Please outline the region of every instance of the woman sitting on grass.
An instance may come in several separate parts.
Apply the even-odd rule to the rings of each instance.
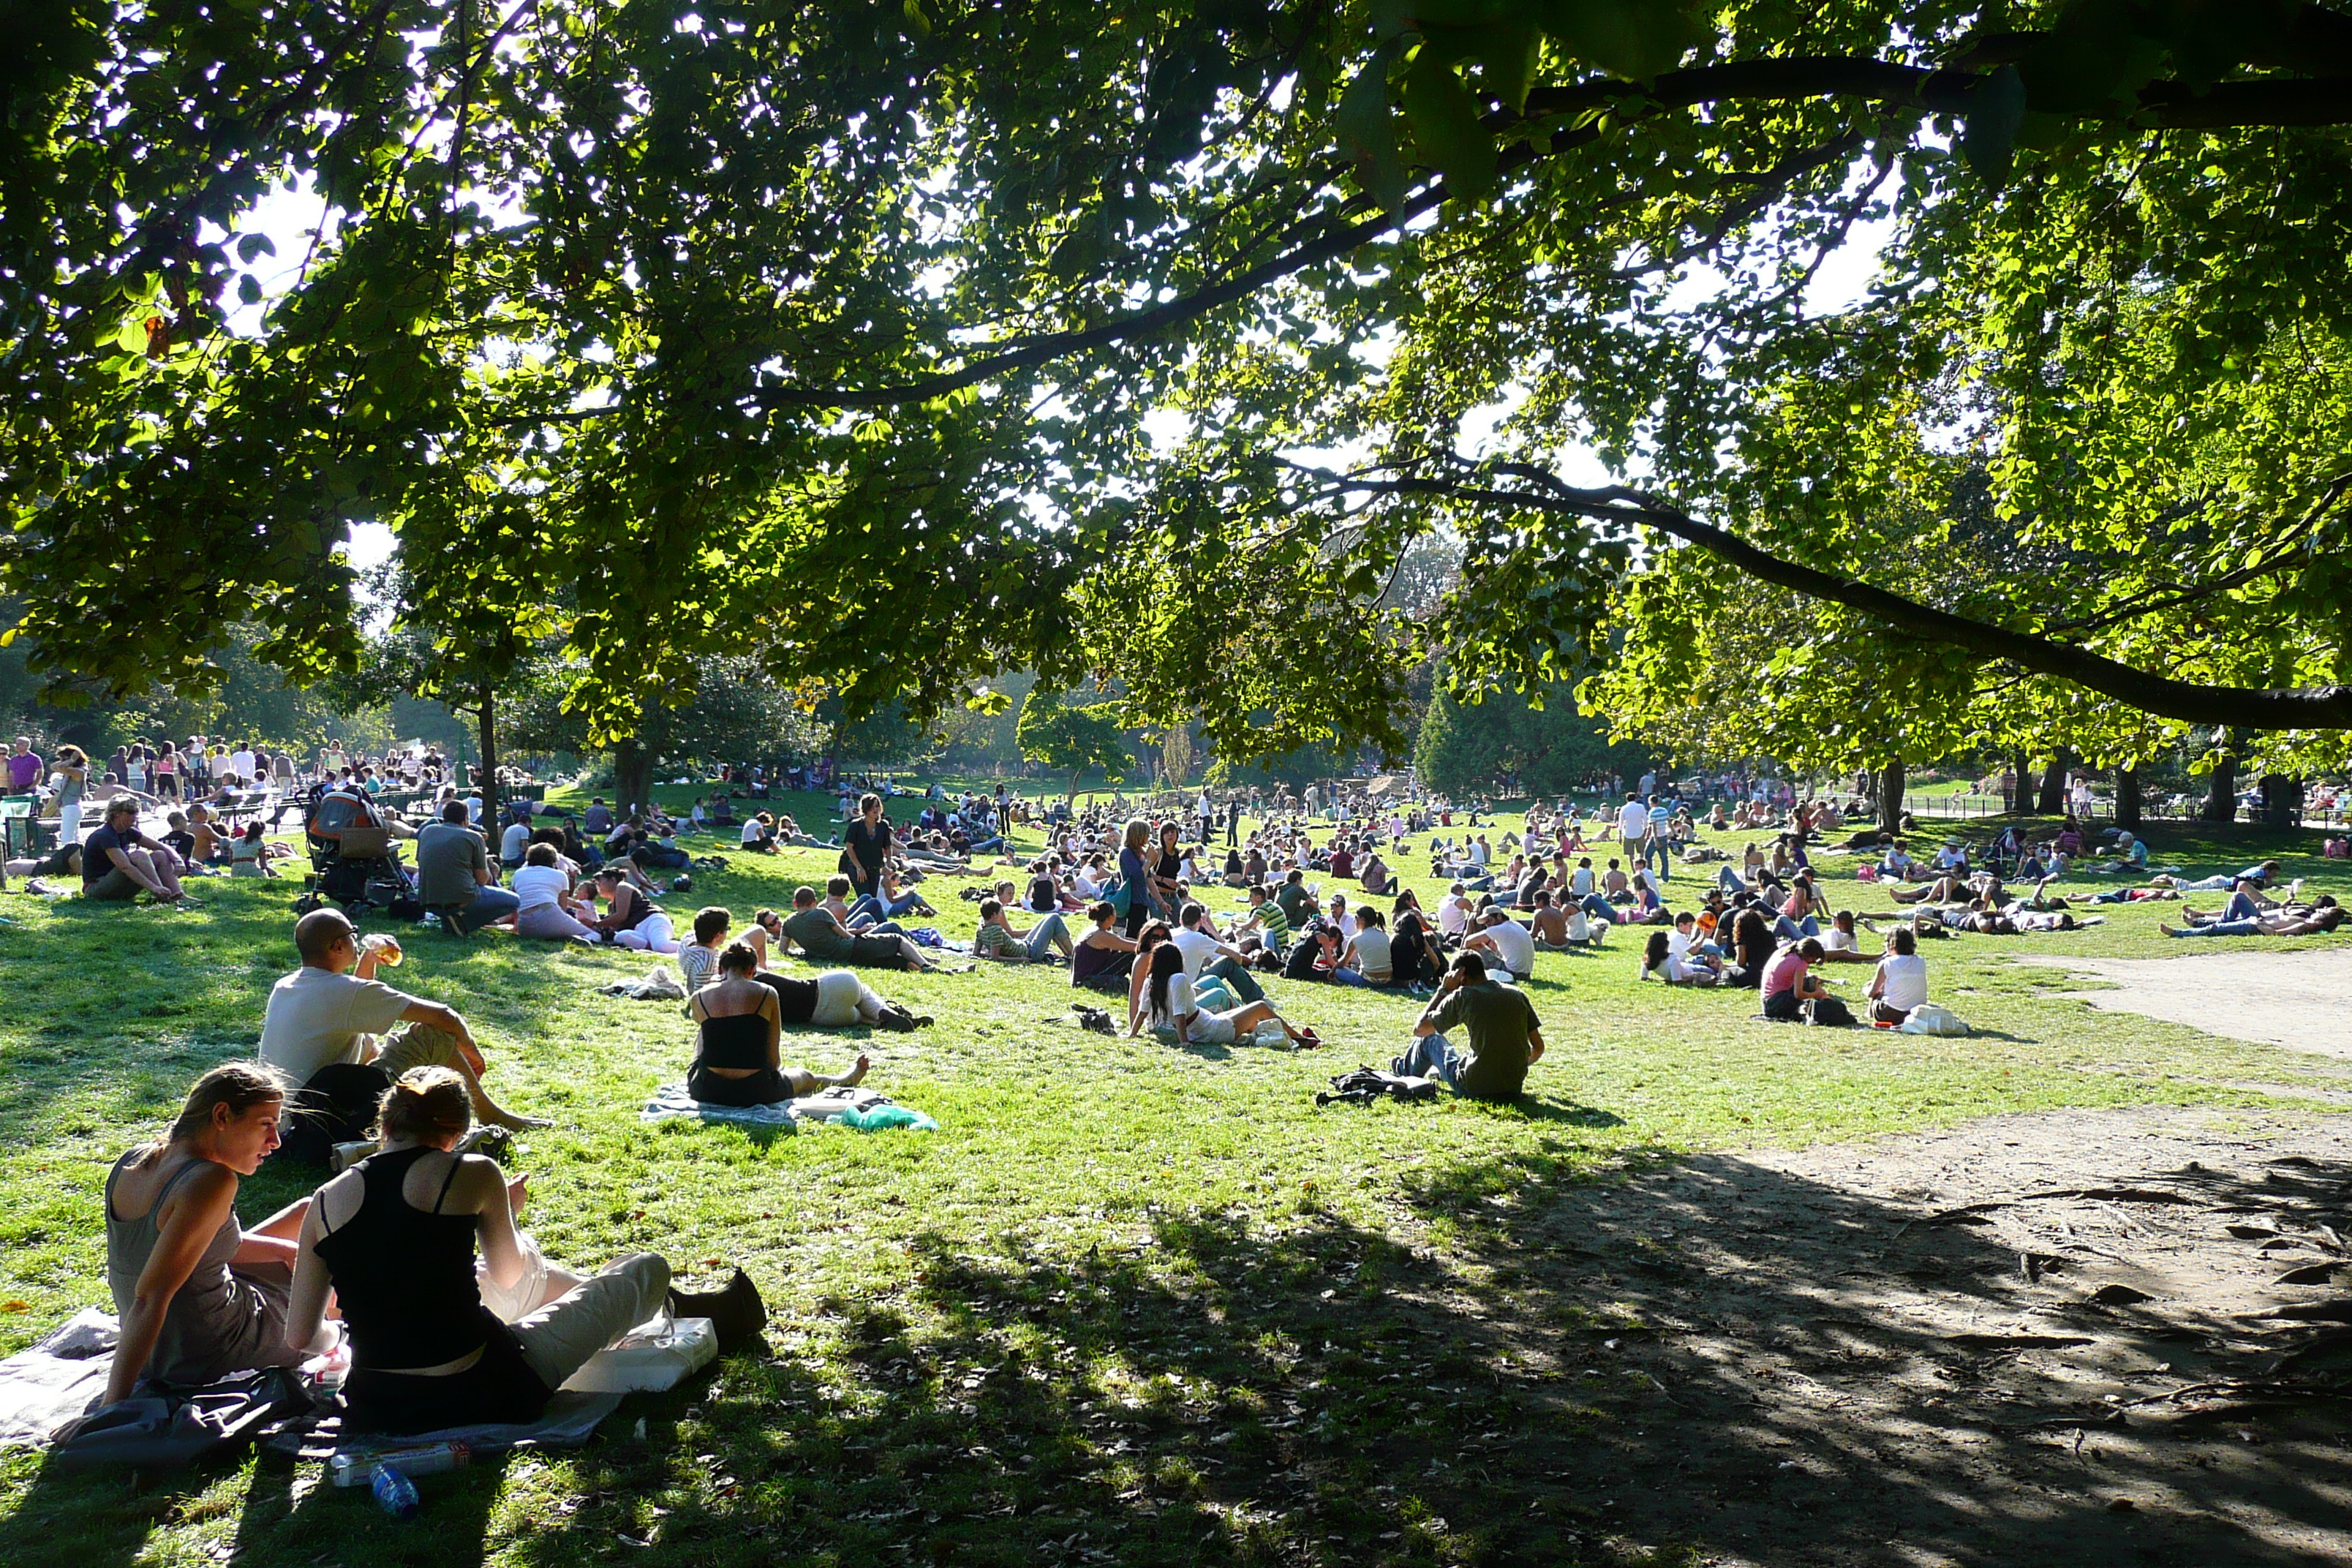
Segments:
[[[1130,1035],[1139,1035],[1147,1020],[1156,1032],[1169,1031],[1176,1044],[1231,1045],[1237,1041],[1241,1033],[1269,1020],[1278,1024],[1294,1047],[1310,1048],[1322,1043],[1313,1031],[1294,1029],[1266,1001],[1253,1002],[1221,1012],[1203,1010],[1197,1005],[1192,984],[1186,974],[1181,951],[1171,940],[1153,948],[1147,973],[1148,1010],[1138,1014],[1130,1028]]]
[[[717,980],[690,998],[688,1015],[698,1024],[698,1050],[686,1079],[689,1094],[702,1103],[741,1107],[777,1104],[831,1087],[854,1085],[865,1079],[871,1058],[860,1054],[849,1072],[836,1076],[819,1075],[803,1069],[784,1069],[780,1062],[782,993],[759,982],[755,956],[748,944],[735,942],[719,953]],[[812,1000],[820,989],[808,982]]]
[[[833,1028],[866,1026],[902,1032],[930,1026],[932,1019],[880,996],[850,970],[831,970],[808,979],[777,973],[766,967],[766,931],[756,924],[740,943],[754,952],[753,978],[777,995],[780,1023]],[[691,930],[692,940],[681,947],[677,960],[690,996],[718,981],[719,958],[730,944],[730,912],[719,906],[708,906],[697,912]],[[761,910],[761,915],[772,920],[772,911]]]
[[[1672,985],[1716,987],[1728,984],[1720,960],[1699,950],[1695,944],[1687,945],[1680,952],[1675,951],[1674,933],[1661,929],[1652,932],[1645,943],[1641,971],[1637,978],[1645,981],[1654,976]]]
[[[240,1184],[278,1145],[285,1087],[270,1068],[237,1060],[214,1068],[198,1079],[165,1136],[121,1157],[105,1181],[104,1198],[108,1280],[121,1321],[121,1334],[104,1398],[108,1405],[128,1398],[142,1377],[200,1384],[247,1369],[297,1364],[333,1344],[332,1331],[321,1328],[298,1344],[289,1343],[286,1324],[299,1229],[310,1200],[299,1199],[249,1231],[241,1227],[233,1208]]]
[[[635,1253],[585,1279],[549,1271],[558,1294],[509,1324],[485,1304],[483,1288],[510,1295],[530,1286],[535,1261],[515,1225],[516,1184],[488,1157],[452,1152],[472,1121],[465,1080],[445,1068],[409,1070],[385,1092],[378,1116],[383,1149],[319,1188],[303,1220],[284,1338],[291,1348],[310,1345],[320,1334],[331,1288],[352,1343],[353,1366],[341,1390],[348,1429],[410,1433],[481,1423],[519,1424],[538,1419],[555,1390],[592,1357],[662,1306],[671,1276],[667,1262],[654,1253]],[[477,1245],[486,1266],[477,1277]]]
[[[1087,910],[1091,927],[1076,942],[1071,956],[1071,979],[1073,985],[1110,992],[1131,988],[1129,981],[1137,944],[1116,930],[1117,910],[1108,900],[1098,900]]]
[[[1908,926],[1901,926],[1889,932],[1885,954],[1880,959],[1865,993],[1871,1003],[1874,1022],[1901,1025],[1913,1009],[1927,1002],[1927,969],[1924,958],[1917,954],[1916,935]]]

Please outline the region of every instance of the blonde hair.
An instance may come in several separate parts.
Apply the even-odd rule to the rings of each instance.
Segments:
[[[409,1069],[392,1084],[379,1101],[377,1131],[383,1140],[428,1142],[466,1133],[472,1122],[472,1099],[463,1077],[448,1067],[424,1066]]]

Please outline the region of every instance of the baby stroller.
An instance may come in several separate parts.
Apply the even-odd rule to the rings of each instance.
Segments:
[[[395,918],[415,920],[424,913],[384,817],[374,803],[359,795],[331,794],[312,803],[306,816],[305,838],[313,865],[305,897],[297,907],[303,913],[332,901],[354,915],[367,909],[382,909]]]

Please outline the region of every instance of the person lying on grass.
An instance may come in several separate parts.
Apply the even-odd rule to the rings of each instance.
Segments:
[[[2200,916],[2183,906],[2187,923],[2178,927],[2159,924],[2158,930],[2171,937],[2263,935],[2292,936],[2331,933],[2340,926],[2344,912],[2333,895],[2320,895],[2309,907],[2292,910],[2266,910],[2255,915],[2229,918],[2222,916]]]
[[[1527,995],[1515,985],[1491,977],[1486,962],[1474,951],[1455,955],[1435,994],[1414,1024],[1412,1047],[1391,1062],[1394,1073],[1436,1079],[1465,1097],[1507,1102],[1522,1094],[1528,1072],[1545,1052],[1539,1021]],[[1448,1037],[1456,1028],[1466,1032],[1466,1046],[1455,1046]]]
[[[467,1085],[474,1112],[484,1121],[516,1131],[549,1126],[549,1121],[510,1113],[493,1101],[479,1081],[487,1064],[465,1018],[449,1007],[392,988],[375,978],[392,946],[386,938],[372,937],[362,942],[349,918],[339,910],[324,908],[300,917],[293,930],[299,967],[274,984],[268,1001],[257,1055],[289,1082],[308,1089],[330,1068],[372,1063],[389,1079],[422,1065],[447,1067]]]
[[[1645,981],[1654,977],[1675,985],[1719,987],[1728,983],[1720,958],[1705,952],[1691,942],[1677,952],[1674,945],[1675,932],[1661,930],[1653,931],[1646,942],[1638,979]]]
[[[539,1419],[554,1391],[593,1355],[654,1313],[666,1299],[671,1269],[656,1253],[635,1253],[585,1279],[544,1266],[517,1230],[514,1214],[525,1190],[486,1156],[452,1152],[470,1126],[468,1088],[454,1072],[430,1067],[411,1070],[385,1091],[378,1113],[383,1149],[317,1189],[303,1219],[284,1337],[290,1348],[316,1342],[332,1294],[352,1348],[352,1367],[341,1391],[347,1429],[409,1433],[481,1423],[519,1424]],[[485,1299],[485,1288],[510,1310],[525,1309],[509,1323]]]
[[[200,1384],[247,1369],[296,1364],[331,1347],[335,1333],[323,1326],[301,1344],[289,1343],[285,1330],[299,1233],[310,1200],[306,1195],[247,1231],[234,1214],[239,1186],[279,1144],[278,1124],[286,1096],[282,1079],[260,1063],[225,1062],[199,1077],[165,1135],[118,1159],[104,1185],[108,1280],[121,1321],[121,1332],[103,1401],[110,1405],[129,1397],[142,1377]]]
[[[767,932],[755,923],[740,942],[755,954],[753,978],[777,994],[781,1023],[832,1028],[862,1025],[903,1032],[931,1025],[932,1019],[878,995],[850,970],[832,970],[807,979],[774,973],[766,965]],[[690,940],[679,948],[678,963],[689,997],[717,981],[719,958],[728,946],[732,916],[722,906],[708,906],[698,911],[691,927]],[[773,920],[772,911],[761,910],[759,915]]]
[[[1293,1047],[1310,1048],[1322,1043],[1313,1031],[1294,1028],[1265,1000],[1248,1002],[1219,1012],[1199,1005],[1192,982],[1186,973],[1183,953],[1171,940],[1152,947],[1144,988],[1145,1005],[1131,1022],[1130,1036],[1139,1035],[1147,1022],[1156,1033],[1166,1035],[1180,1046],[1194,1043],[1231,1046],[1244,1031],[1252,1031],[1268,1020],[1278,1024]]]
[[[786,1102],[825,1088],[852,1086],[863,1080],[871,1065],[869,1058],[861,1054],[848,1071],[834,1077],[782,1066],[780,1055],[783,1002],[782,990],[760,983],[756,957],[748,943],[731,942],[719,955],[717,978],[690,997],[687,1012],[698,1026],[697,1052],[686,1079],[689,1093],[699,1102],[728,1106],[762,1106]],[[814,999],[820,987],[803,982]]]

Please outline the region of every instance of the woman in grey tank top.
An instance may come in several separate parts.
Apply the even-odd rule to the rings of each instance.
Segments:
[[[310,1200],[306,1197],[247,1232],[233,1212],[238,1185],[277,1145],[284,1087],[271,1070],[257,1062],[230,1062],[200,1078],[164,1139],[122,1156],[104,1187],[109,1282],[122,1325],[105,1401],[126,1399],[142,1376],[180,1383],[205,1383],[245,1369],[298,1363],[332,1342],[334,1330],[322,1330],[318,1346],[296,1350],[285,1342],[286,1310],[299,1228]]]

